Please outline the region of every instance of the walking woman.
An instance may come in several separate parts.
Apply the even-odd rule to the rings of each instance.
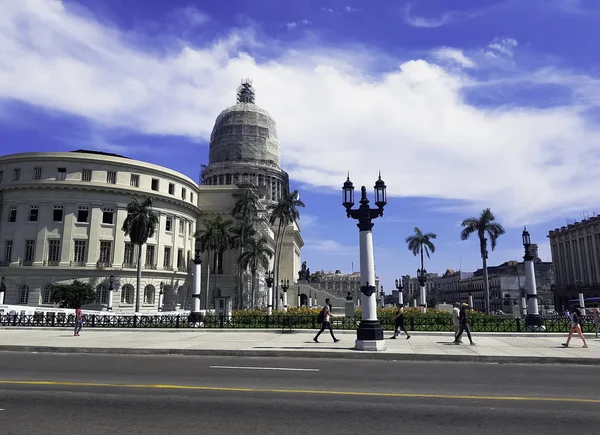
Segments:
[[[459,314],[459,319],[460,329],[459,333],[455,337],[454,345],[460,345],[463,332],[466,332],[471,345],[475,345],[472,339],[468,323],[468,319],[466,311],[468,304],[464,303],[461,306]]]
[[[561,344],[564,348],[569,347],[569,344],[574,333],[577,332],[577,333],[584,343],[582,347],[587,349],[588,347],[587,343],[581,329],[581,315],[575,307],[571,306],[569,309],[571,326],[569,334],[566,343]]]
[[[410,339],[412,337],[408,333],[405,327],[404,322],[404,308],[402,304],[398,303],[397,306],[397,310],[395,314],[395,326],[394,335],[390,338],[395,340],[402,330],[406,335],[406,339]]]

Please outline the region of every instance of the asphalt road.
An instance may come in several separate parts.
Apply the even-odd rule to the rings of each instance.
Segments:
[[[597,433],[600,426],[600,396],[596,382],[600,367],[576,366],[479,364],[309,359],[214,357],[83,355],[11,353],[0,353],[0,433],[4,435],[55,434],[195,434],[206,432],[213,434],[329,434],[401,433],[422,434],[535,434],[553,432]]]

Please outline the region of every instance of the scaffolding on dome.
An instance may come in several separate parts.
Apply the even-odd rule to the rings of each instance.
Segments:
[[[247,79],[242,80],[241,85],[237,89],[237,103],[246,103],[255,104],[255,93],[250,78],[245,78]]]

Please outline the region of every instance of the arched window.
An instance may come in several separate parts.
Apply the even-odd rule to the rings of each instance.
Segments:
[[[107,295],[108,291],[104,285],[99,285],[96,290],[96,297],[95,302],[103,304],[107,303]]]
[[[46,285],[43,290],[42,299],[42,304],[52,304],[51,298],[52,292],[52,285]]]
[[[121,303],[128,304],[133,304],[133,287],[130,285],[126,285],[121,288]]]
[[[147,285],[144,289],[144,296],[143,303],[146,304],[154,304],[155,296],[155,289],[153,285]]]
[[[28,304],[29,293],[29,289],[28,285],[23,285],[20,290],[20,298],[19,303],[22,304]]]

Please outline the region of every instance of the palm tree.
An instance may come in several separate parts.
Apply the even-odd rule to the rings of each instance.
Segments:
[[[132,243],[136,245],[138,249],[137,256],[137,272],[136,295],[136,304],[135,311],[139,313],[140,305],[141,266],[141,258],[142,246],[153,236],[159,221],[158,215],[152,209],[152,199],[148,197],[141,201],[134,197],[128,205],[126,209],[128,214],[122,226],[122,230],[126,236],[129,236]]]
[[[255,304],[255,291],[256,275],[259,268],[262,268],[266,270],[269,268],[269,261],[273,256],[273,252],[268,245],[268,240],[264,236],[259,239],[251,238],[246,239],[246,244],[244,252],[240,255],[238,261],[242,269],[250,268],[252,279],[251,304],[251,308],[254,308]]]
[[[203,227],[196,231],[194,236],[200,239],[200,243],[203,251],[207,252],[208,256],[208,271],[206,284],[205,303],[205,308],[208,309],[209,281],[210,269],[214,262],[214,290],[216,290],[218,282],[219,259],[221,254],[231,247],[231,239],[230,228],[232,221],[224,218],[218,214],[214,219],[204,220]]]
[[[489,286],[487,264],[488,257],[486,232],[489,235],[492,251],[495,249],[498,237],[505,233],[503,226],[495,221],[495,217],[489,208],[484,209],[479,217],[468,218],[462,221],[461,225],[463,229],[461,233],[461,240],[466,241],[472,234],[477,233],[479,239],[481,256],[483,261],[485,304],[486,313],[489,314],[490,310],[490,301]]]
[[[258,214],[258,197],[252,189],[248,188],[247,188],[233,194],[233,196],[236,200],[233,209],[231,213],[233,217],[237,219],[239,223],[237,234],[235,234],[235,244],[239,250],[238,258],[241,258],[244,251],[246,238],[250,236],[248,232],[255,232],[253,226]],[[238,308],[243,308],[242,296],[243,294],[243,271],[242,267],[238,267],[237,288],[237,292]]]
[[[423,233],[421,229],[415,226],[414,230],[414,234],[406,238],[406,242],[410,251],[416,256],[420,254],[421,267],[420,269],[423,274],[424,272],[424,252],[430,259],[430,253],[435,253],[435,246],[432,241],[437,238],[437,234],[433,233]],[[420,304],[426,304],[426,301],[421,300]]]
[[[279,278],[279,269],[281,253],[285,230],[290,223],[294,223],[301,218],[297,207],[305,207],[305,204],[299,200],[299,194],[296,189],[292,192],[284,193],[277,204],[270,206],[271,213],[269,221],[272,225],[278,224],[278,228],[276,237],[275,256],[274,284],[275,290],[272,295],[277,303],[277,290]]]

